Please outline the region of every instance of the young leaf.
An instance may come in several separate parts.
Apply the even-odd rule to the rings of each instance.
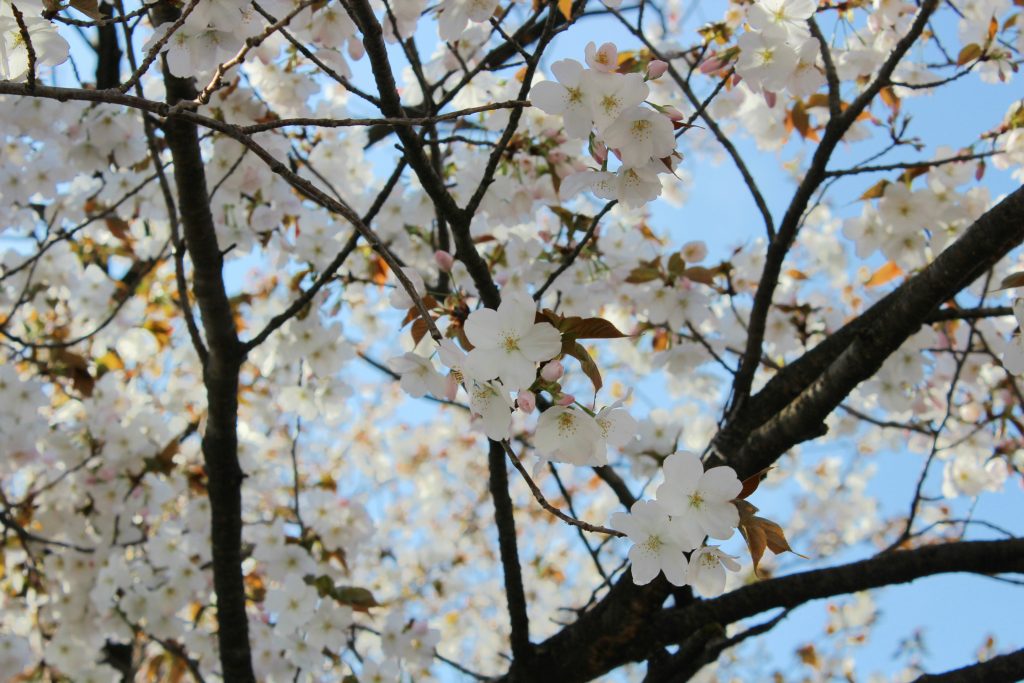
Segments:
[[[957,66],[962,66],[981,57],[983,53],[982,49],[977,43],[970,43],[962,48],[957,59]]]
[[[888,180],[882,179],[865,191],[859,198],[861,200],[868,200],[882,197],[886,187],[890,184]]]
[[[572,335],[576,339],[608,339],[622,338],[630,336],[618,330],[611,322],[599,317],[583,318],[573,316],[562,320],[556,326],[564,334]]]
[[[768,473],[773,468],[770,466],[749,477],[742,482],[742,488],[740,494],[736,497],[742,501],[755,492],[761,482],[766,478]]]
[[[903,274],[903,271],[891,260],[874,272],[865,285],[867,287],[874,287],[882,285],[890,281]]]
[[[758,565],[763,556],[765,549],[771,550],[775,555],[784,552],[792,552],[800,557],[807,558],[792,550],[787,541],[783,529],[773,521],[754,515],[759,509],[744,500],[735,500],[734,503],[737,507],[740,515],[739,529],[747,543],[752,558],[755,575],[760,576],[758,572]]]
[[[1019,272],[1007,276],[1001,281],[1000,285],[997,289],[997,291],[1023,286],[1024,286],[1024,272]]]
[[[574,343],[566,352],[578,360],[583,371],[591,381],[596,393],[603,385],[603,381],[599,370],[595,362],[588,352],[585,347],[578,343]]]

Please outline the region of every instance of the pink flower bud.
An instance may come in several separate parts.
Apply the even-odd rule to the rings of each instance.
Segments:
[[[441,250],[437,250],[434,255],[435,262],[442,271],[449,272],[452,270],[454,263],[454,257],[448,252]]]
[[[682,255],[685,261],[689,263],[699,263],[707,256],[707,249],[705,243],[701,241],[693,241],[684,244],[681,250]]]
[[[592,147],[592,156],[598,164],[603,164],[607,158],[608,149],[605,143],[596,139]]]
[[[558,360],[549,361],[542,369],[540,373],[542,378],[546,381],[551,382],[555,381],[562,377],[564,373],[564,365]]]
[[[528,390],[522,390],[518,392],[516,401],[519,409],[525,413],[531,413],[536,407],[536,397],[534,393]]]
[[[350,37],[347,43],[348,53],[352,60],[359,61],[365,53],[365,50],[362,42],[354,37]]]
[[[777,96],[775,92],[765,90],[763,93],[764,99],[766,103],[769,108],[774,108],[777,101]]]
[[[572,405],[575,401],[574,395],[570,394],[564,394],[555,400],[557,405],[562,406],[567,406]]]
[[[660,60],[653,60],[648,64],[647,73],[648,80],[656,80],[666,73],[669,66],[667,62]]]
[[[673,106],[666,106],[661,109],[662,113],[669,117],[673,121],[675,122],[683,120],[684,116],[678,109]]]
[[[706,75],[717,71],[725,66],[725,62],[717,57],[713,56],[702,62],[699,68],[700,72]]]

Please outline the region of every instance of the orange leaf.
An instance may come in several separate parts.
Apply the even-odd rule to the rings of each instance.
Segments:
[[[558,0],[558,8],[561,13],[567,22],[572,20],[572,0]]]
[[[865,284],[866,287],[876,287],[884,284],[903,274],[903,271],[894,262],[889,261],[874,273]]]
[[[888,180],[883,179],[874,184],[859,197],[860,200],[867,200],[882,197],[886,187],[890,184]]]
[[[891,87],[885,87],[879,93],[882,100],[892,111],[895,114],[899,112],[900,108],[900,98],[896,95]]]

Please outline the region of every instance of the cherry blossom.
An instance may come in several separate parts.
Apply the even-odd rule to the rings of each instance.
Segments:
[[[539,418],[536,433],[535,446],[540,454],[549,460],[580,465],[600,465],[607,464],[602,428],[595,419],[585,412],[572,406],[555,406],[543,412]]]
[[[401,356],[393,358],[388,361],[388,367],[401,377],[401,386],[404,391],[414,398],[418,398],[430,393],[436,396],[446,396],[448,388],[444,378],[437,372],[429,359],[412,352],[407,352]]]
[[[465,330],[467,337],[474,347],[466,359],[463,370],[471,377],[482,380],[500,378],[503,383],[512,388],[530,388],[536,377],[536,364],[554,358],[561,351],[561,334],[549,323],[534,323],[535,308],[531,299],[523,294],[507,294],[497,310],[482,308],[472,313],[466,321]]]
[[[726,583],[726,570],[736,572],[740,570],[740,566],[734,557],[725,553],[715,546],[703,546],[695,551],[690,557],[689,570],[687,574],[687,583],[693,586],[696,592],[706,598],[712,598],[721,595],[724,591]]]
[[[696,454],[685,451],[679,451],[669,456],[663,463],[665,480],[659,487],[656,494],[658,500],[671,515],[677,516],[686,524],[691,534],[707,535],[719,539],[729,539],[739,522],[738,511],[731,501],[740,493],[742,486],[733,469],[725,466],[715,467],[706,471]]]
[[[584,77],[584,67],[576,60],[566,59],[552,63],[551,70],[559,82],[541,81],[535,84],[530,94],[532,103],[547,113],[564,117],[566,133],[571,137],[585,139],[590,134],[594,118],[585,89],[589,83]]]
[[[669,582],[677,586],[687,585],[688,561],[684,554],[700,543],[700,539],[692,536],[684,525],[669,515],[658,501],[636,501],[628,513],[618,512],[611,516],[610,526],[625,533],[633,543],[629,551],[632,577],[635,584],[644,585],[653,580],[659,573],[663,573]]]

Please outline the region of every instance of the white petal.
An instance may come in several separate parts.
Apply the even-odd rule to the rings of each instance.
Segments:
[[[500,340],[499,333],[501,326],[501,320],[498,312],[492,309],[483,308],[475,311],[468,316],[464,326],[464,330],[468,339],[475,347],[482,346],[492,348],[497,347]]]
[[[555,327],[548,323],[538,323],[532,325],[525,335],[519,339],[519,346],[523,355],[530,360],[536,362],[541,362],[549,360],[555,357],[560,353],[562,345],[562,335]]]

